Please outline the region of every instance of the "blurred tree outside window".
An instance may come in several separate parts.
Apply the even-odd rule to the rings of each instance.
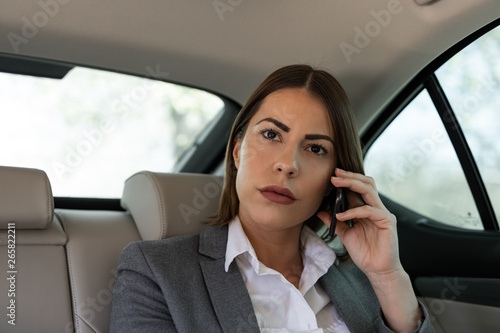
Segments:
[[[374,178],[379,191],[390,199],[416,212],[433,220],[454,226],[471,229],[483,229],[479,214],[459,161],[450,140],[428,93],[425,89],[412,101],[384,131],[371,147],[365,158],[365,165],[366,173]]]
[[[62,79],[55,79],[0,73],[0,99],[2,106],[0,110],[0,165],[43,169],[48,174],[52,187],[54,196],[116,198],[121,197],[125,180],[137,171],[146,170],[161,172],[171,171],[181,154],[191,146],[197,137],[218,114],[223,108],[223,102],[219,97],[204,91],[149,79],[87,68],[75,67]]]
[[[497,27],[474,42],[453,57],[435,73],[438,78],[457,117],[478,167],[495,212],[496,218],[500,222],[500,27]]]

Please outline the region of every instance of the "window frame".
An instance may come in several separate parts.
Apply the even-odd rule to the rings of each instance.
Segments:
[[[463,39],[443,53],[417,74],[382,111],[360,136],[363,156],[367,153],[371,146],[389,125],[421,91],[427,90],[432,100],[456,152],[475,201],[485,231],[499,232],[499,225],[495,215],[494,210],[474,158],[452,108],[435,74],[438,69],[455,55],[482,36],[500,25],[500,19],[496,19]]]

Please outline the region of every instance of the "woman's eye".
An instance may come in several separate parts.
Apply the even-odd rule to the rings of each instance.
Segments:
[[[319,145],[312,145],[307,149],[310,151],[315,154],[320,155],[325,155],[327,152],[325,148]]]
[[[272,130],[265,130],[261,132],[263,136],[267,139],[272,140],[279,140],[279,136],[278,133]]]

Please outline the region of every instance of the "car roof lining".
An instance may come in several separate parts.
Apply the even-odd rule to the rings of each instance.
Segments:
[[[150,6],[131,0],[110,4],[95,0],[73,2],[60,6],[58,14],[51,17],[47,25],[34,30],[26,39],[22,32],[29,30],[22,18],[31,22],[34,14],[42,11],[37,1],[16,2],[0,13],[0,28],[23,41],[17,44],[5,37],[0,43],[0,52],[21,54],[46,59],[55,59],[70,63],[147,76],[146,66],[160,66],[162,72],[169,72],[160,79],[214,91],[242,104],[262,80],[273,70],[290,63],[307,63],[330,71],[345,88],[353,103],[359,128],[362,133],[376,116],[410,79],[435,58],[470,32],[496,19],[500,3],[496,0],[479,0],[472,2],[455,2],[439,1],[427,6],[420,6],[412,2],[377,0],[355,3],[314,1],[306,2],[244,2],[225,13],[221,20],[211,2],[196,3],[188,1],[158,2]],[[355,46],[356,28],[362,29],[376,21],[374,14],[387,9],[390,3],[401,3],[404,9],[393,16],[388,26],[370,40],[369,45],[362,47],[349,64],[339,46],[344,42]]]

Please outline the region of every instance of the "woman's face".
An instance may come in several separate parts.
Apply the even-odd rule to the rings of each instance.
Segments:
[[[327,111],[322,102],[302,89],[283,89],[272,93],[263,100],[260,108],[250,121],[243,137],[237,141],[233,150],[233,156],[237,170],[236,189],[239,200],[239,216],[244,225],[257,224],[269,230],[283,229],[298,226],[316,212],[322,200],[330,189],[330,178],[336,165],[333,141],[333,131]]]

